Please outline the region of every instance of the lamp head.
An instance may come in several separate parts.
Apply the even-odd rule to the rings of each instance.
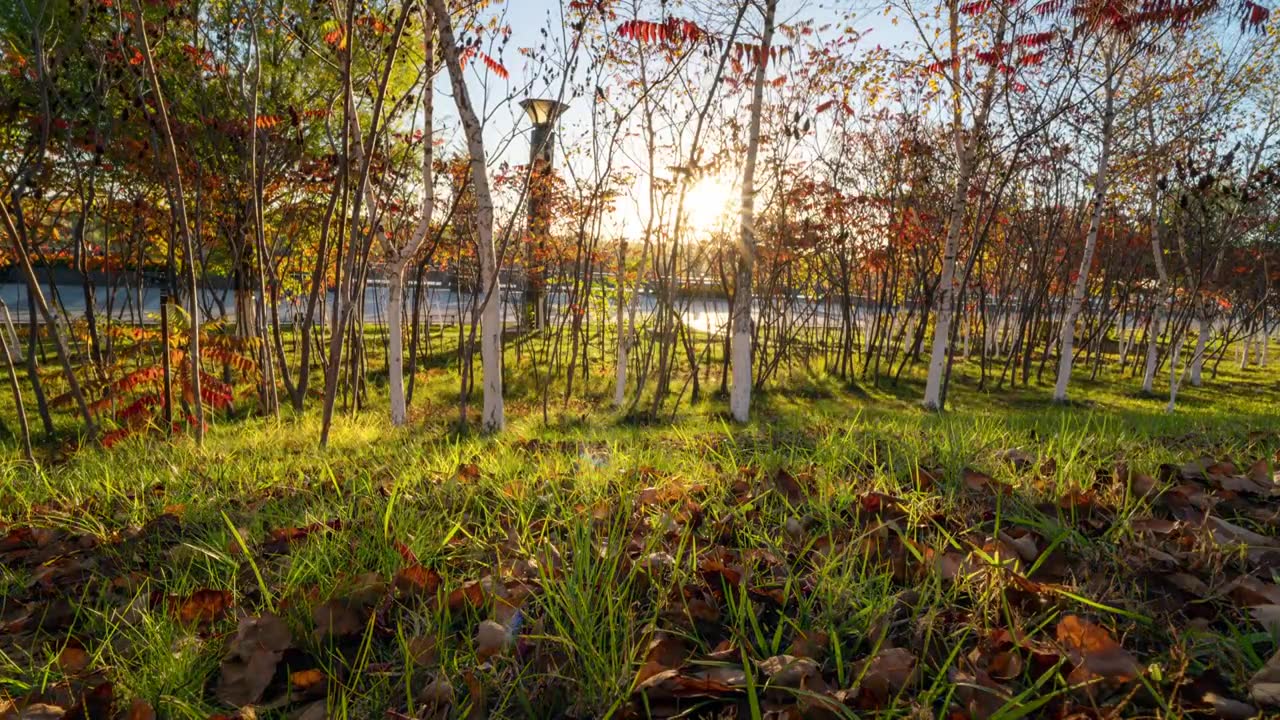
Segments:
[[[530,98],[521,101],[520,105],[525,111],[532,123],[536,126],[548,125],[556,121],[560,115],[568,109],[567,105],[551,99]]]

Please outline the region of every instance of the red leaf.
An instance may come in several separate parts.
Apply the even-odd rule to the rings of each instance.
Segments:
[[[503,79],[509,79],[509,73],[503,64],[485,53],[480,53],[481,59],[491,72]]]

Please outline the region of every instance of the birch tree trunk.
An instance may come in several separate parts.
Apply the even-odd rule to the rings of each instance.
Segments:
[[[1192,386],[1199,388],[1202,384],[1202,375],[1203,361],[1211,322],[1205,318],[1203,312],[1196,318],[1197,336],[1197,341],[1190,369],[1190,375],[1189,379]],[[1245,360],[1247,362],[1249,345],[1247,337],[1244,342]]]
[[[405,391],[403,360],[403,302],[405,278],[408,266],[415,259],[429,233],[434,207],[433,146],[433,81],[435,73],[433,33],[427,12],[423,7],[424,57],[428,65],[423,83],[422,95],[423,125],[423,163],[420,220],[406,244],[399,248],[387,248],[390,256],[388,306],[388,364],[390,395],[390,413],[392,425],[399,426],[407,422],[407,401]]]
[[[402,330],[404,270],[403,265],[391,269],[388,280],[389,285],[387,314],[388,340],[388,361],[390,408],[390,418],[393,425],[398,426],[405,425],[407,418],[403,371],[403,334]]]
[[[766,0],[762,40],[758,52],[750,114],[747,151],[744,165],[740,217],[740,233],[732,319],[731,351],[732,381],[730,396],[731,413],[736,422],[744,423],[749,420],[752,383],[752,287],[756,245],[754,221],[755,171],[759,146],[765,75],[772,40],[777,0]]]
[[[614,408],[620,408],[625,400],[625,390],[627,374],[627,365],[629,361],[630,337],[625,323],[628,307],[625,292],[625,275],[627,248],[625,240],[619,240],[618,246],[617,297],[616,321],[617,343],[617,352],[615,368],[615,382],[613,400]],[[632,292],[638,292],[639,286]]]
[[[483,392],[482,426],[487,431],[501,431],[505,425],[501,361],[501,299],[498,291],[499,275],[492,234],[493,204],[487,176],[486,158],[481,125],[470,99],[451,21],[443,0],[430,0],[430,7],[435,17],[443,58],[449,73],[455,101],[467,140],[473,187],[476,200],[476,227],[481,280],[480,330]]]
[[[1114,76],[1111,53],[1108,49],[1105,61],[1105,91],[1100,154],[1094,180],[1093,206],[1081,261],[1071,299],[1062,321],[1059,346],[1060,354],[1057,377],[1053,398],[1053,402],[1065,402],[1073,364],[1075,326],[1080,313],[1087,288],[1089,272],[1094,254],[1107,192],[1109,158],[1113,134],[1115,110],[1114,101],[1119,78]]]
[[[956,0],[949,2],[951,66],[952,112],[952,129],[957,159],[957,177],[950,204],[944,247],[942,268],[935,301],[935,317],[929,365],[923,404],[926,409],[942,410],[942,394],[955,301],[955,271],[969,185],[974,173],[974,143],[982,136],[993,99],[997,80],[994,66],[988,72],[972,130],[967,138],[963,121],[963,91],[961,83],[959,20],[960,10]],[[997,44],[1002,42],[1008,19],[1001,13],[996,35]]]

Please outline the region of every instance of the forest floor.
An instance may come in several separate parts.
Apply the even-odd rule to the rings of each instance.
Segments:
[[[216,422],[204,446],[140,438],[29,469],[12,460],[0,470],[0,718],[144,718],[713,717],[1275,717],[1280,710],[1280,489],[1280,372],[1232,372],[1182,394],[1176,413],[1164,414],[1165,399],[1122,394],[1132,378],[1079,383],[1080,404],[1052,407],[1045,387],[979,394],[961,369],[948,414],[919,411],[913,382],[886,391],[815,381],[759,397],[753,423],[740,429],[724,422],[720,400],[685,408],[671,423],[636,425],[588,408],[555,409],[548,427],[535,400],[512,398],[508,432],[496,438],[456,434],[447,423],[457,406],[444,383],[420,388],[411,427],[393,430],[381,416],[386,403],[338,422],[328,450],[317,448],[317,416]]]

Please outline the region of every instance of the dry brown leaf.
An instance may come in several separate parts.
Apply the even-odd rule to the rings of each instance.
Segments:
[[[1250,608],[1251,615],[1272,635],[1273,639],[1280,641],[1280,604],[1268,604],[1264,605],[1260,605]]]
[[[88,667],[91,659],[89,654],[82,647],[66,646],[59,654],[57,661],[58,666],[61,671],[68,675],[77,675],[85,671]]]
[[[418,701],[433,706],[439,706],[451,704],[454,698],[454,691],[451,683],[442,677],[437,677],[432,682],[427,684],[417,696]]]
[[[434,634],[410,638],[407,642],[406,654],[413,664],[422,667],[428,667],[434,664],[438,658],[437,640]]]
[[[989,661],[987,671],[993,678],[1001,680],[1011,680],[1021,675],[1023,667],[1022,657],[1015,651],[1009,650],[994,654]]]
[[[914,682],[917,674],[917,659],[911,652],[902,648],[889,648],[880,651],[874,658],[856,663],[851,673],[857,683],[856,687],[859,707],[868,709],[884,707]]]
[[[40,703],[35,703],[27,706],[22,712],[21,715],[17,716],[18,720],[63,720],[67,713],[66,709],[56,705]]]
[[[668,670],[677,669],[683,665],[689,654],[685,644],[679,638],[663,634],[654,638],[650,643],[646,651],[645,660],[638,671],[634,682],[637,686],[655,675]]]
[[[211,624],[222,618],[233,602],[232,592],[223,590],[202,589],[196,591],[186,598],[174,597],[169,597],[169,604],[177,618],[182,624],[193,626],[202,626]]]
[[[256,703],[262,699],[263,694],[274,678],[276,668],[283,654],[292,644],[292,636],[285,622],[273,614],[265,614],[259,617],[243,617],[238,626],[236,636],[229,642],[227,653],[222,662],[215,695],[227,705],[239,707]]]
[[[818,663],[809,658],[799,657],[788,655],[780,655],[765,659],[758,664],[759,669],[768,677],[769,686],[778,688],[813,689],[815,681],[821,684],[821,675]]]
[[[130,704],[125,720],[156,720],[157,714],[150,704],[141,698],[134,698]]]
[[[1115,681],[1127,682],[1136,678],[1141,672],[1141,664],[1113,638],[1104,628],[1074,615],[1066,615],[1058,623],[1056,632],[1057,638],[1079,670],[1084,669],[1083,676],[1072,680],[1087,681],[1091,675]]]
[[[1265,707],[1280,708],[1280,651],[1277,651],[1265,665],[1251,677],[1248,683],[1250,698],[1255,702]]]
[[[317,605],[313,612],[313,617],[315,624],[314,634],[317,639],[322,641],[332,637],[345,637],[360,633],[365,627],[364,613],[359,610],[348,600],[339,598],[334,598]]]
[[[304,693],[308,693],[323,689],[326,679],[324,672],[318,669],[308,669],[292,672],[289,677],[289,682],[290,686],[295,692]]]
[[[475,648],[478,659],[482,662],[502,652],[508,643],[510,635],[508,628],[500,623],[490,620],[484,620],[478,627],[475,639]]]
[[[328,701],[324,699],[313,701],[296,712],[290,715],[291,720],[328,720],[329,716],[328,707]]]
[[[470,581],[450,593],[446,601],[450,610],[458,611],[465,607],[477,608],[483,605],[486,597],[484,586],[478,581]]]
[[[806,631],[802,630],[797,632],[786,653],[798,657],[810,658],[820,662],[825,656],[829,642],[829,634],[820,630],[814,630]]]
[[[1223,594],[1232,598],[1235,602],[1244,607],[1253,607],[1271,605],[1280,605],[1280,586],[1259,580],[1251,576],[1246,575],[1237,578],[1229,583],[1223,590]]]
[[[398,571],[393,580],[393,584],[397,591],[403,594],[410,595],[433,596],[441,583],[441,576],[433,569],[427,568],[418,563],[414,563]]]

